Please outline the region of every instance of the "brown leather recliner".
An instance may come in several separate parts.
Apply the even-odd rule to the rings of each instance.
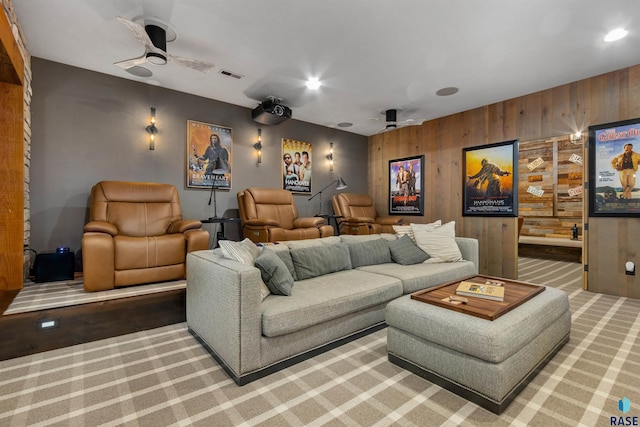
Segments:
[[[98,291],[137,284],[150,283],[181,279],[185,277],[185,266],[186,254],[191,251],[209,249],[209,234],[198,220],[183,220],[177,189],[169,184],[111,181],[101,181],[92,188],[89,223],[85,224],[82,245],[84,291]]]
[[[255,242],[269,242],[293,240],[299,240],[331,236],[335,234],[332,225],[325,225],[323,218],[317,217],[299,218],[297,209],[290,191],[270,188],[249,188],[237,193],[239,212],[242,224],[243,236]]]
[[[340,193],[332,197],[332,204],[335,215],[342,216],[339,220],[339,230],[340,234],[362,234],[395,233],[392,225],[398,225],[402,223],[402,217],[378,216],[371,197],[365,194],[347,193]]]

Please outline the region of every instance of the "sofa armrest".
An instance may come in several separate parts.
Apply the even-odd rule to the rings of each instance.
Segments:
[[[374,219],[369,217],[347,217],[340,221],[350,225],[355,224],[370,224],[374,222]]]
[[[259,219],[251,219],[247,220],[243,223],[243,227],[245,225],[255,227],[281,227],[280,223],[277,221],[273,219],[261,218],[257,218]]]
[[[384,216],[380,216],[375,219],[375,223],[382,225],[398,225],[402,223],[404,218],[400,217]]]
[[[320,217],[302,217],[294,219],[293,224],[293,228],[305,228],[314,227],[318,228],[324,225],[324,219]]]
[[[471,238],[459,237],[455,237],[455,240],[461,252],[463,259],[468,261],[472,261],[476,268],[476,275],[479,271],[479,244],[477,239]]]
[[[199,220],[189,219],[182,219],[184,220],[173,221],[168,227],[167,232],[168,234],[183,233],[188,230],[197,229],[201,228],[202,224]]]
[[[84,232],[92,232],[105,233],[114,236],[118,234],[118,230],[116,226],[108,222],[104,221],[91,221],[84,226]]]
[[[260,367],[261,311],[260,273],[257,268],[215,255],[212,250],[189,252],[187,259],[186,316],[189,328],[198,335],[237,376],[243,375]]]

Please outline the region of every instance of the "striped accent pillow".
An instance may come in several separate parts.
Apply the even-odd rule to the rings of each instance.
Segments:
[[[431,257],[424,263],[431,263],[454,262],[463,260],[460,250],[455,240],[455,222],[453,221],[431,230],[424,229],[415,231],[414,234],[418,247],[427,253]]]
[[[431,223],[425,224],[412,223],[409,225],[393,225],[394,230],[399,238],[403,236],[403,235],[407,235],[415,242],[414,234],[415,230],[430,230],[437,227],[441,226],[441,220],[438,220]]]
[[[218,243],[224,257],[248,265],[254,266],[256,258],[260,255],[262,248],[255,245],[250,239],[247,238],[242,241],[238,242],[227,240],[219,240]],[[261,297],[263,301],[270,294],[270,290],[262,280],[260,280]]]

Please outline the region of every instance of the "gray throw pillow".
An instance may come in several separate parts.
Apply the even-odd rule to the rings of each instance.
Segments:
[[[302,280],[352,268],[349,254],[349,250],[346,245],[340,244],[336,245],[290,249],[291,256],[298,280]]]
[[[265,248],[255,261],[255,266],[260,270],[262,279],[269,289],[272,294],[290,296],[294,284],[294,280],[286,266],[279,256],[273,251]]]
[[[430,256],[416,245],[409,235],[404,235],[395,241],[389,241],[388,244],[392,259],[397,263],[403,265],[410,265],[425,262]]]
[[[273,251],[283,262],[289,271],[292,276],[294,280],[298,280],[297,277],[294,267],[290,252],[289,250],[279,250],[277,251]]]
[[[369,265],[389,263],[391,262],[391,255],[389,250],[389,246],[386,240],[380,238],[380,239],[347,244],[349,251],[351,260],[352,268]]]

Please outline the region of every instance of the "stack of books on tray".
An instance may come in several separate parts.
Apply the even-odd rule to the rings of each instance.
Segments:
[[[456,294],[459,295],[469,296],[499,301],[504,301],[504,287],[500,285],[486,284],[472,282],[466,281],[462,281],[456,290]]]

